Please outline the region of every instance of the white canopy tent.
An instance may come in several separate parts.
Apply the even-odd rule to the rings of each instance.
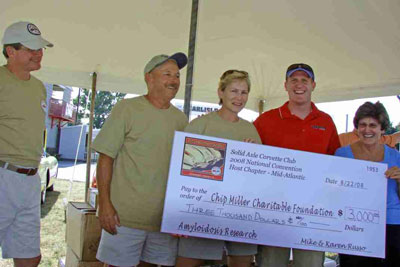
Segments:
[[[288,65],[297,62],[306,62],[314,68],[317,85],[313,98],[315,102],[327,102],[365,97],[395,95],[400,93],[400,2],[396,0],[361,0],[357,1],[339,0],[306,0],[302,1],[286,0],[200,0],[199,7],[197,36],[193,78],[192,100],[217,103],[216,90],[219,76],[227,69],[236,68],[250,72],[252,83],[251,92],[247,108],[257,111],[259,100],[265,100],[265,110],[281,104],[288,98],[283,87],[284,73]],[[0,31],[2,35],[7,25],[20,20],[34,21],[46,38],[55,44],[54,48],[46,50],[42,69],[35,75],[45,82],[79,87],[92,88],[90,73],[97,72],[97,90],[105,90],[141,94],[146,92],[143,76],[144,65],[154,54],[182,51],[186,53],[188,49],[191,8],[191,0],[134,0],[130,1],[74,0],[2,0],[0,10]],[[182,73],[181,89],[177,97],[183,100],[186,68]],[[0,63],[6,62],[3,57]]]
[[[288,65],[298,62],[309,63],[315,70],[317,86],[312,98],[316,102],[325,102],[367,97],[395,95],[400,93],[400,2],[396,0],[360,0],[356,1],[340,0],[199,0],[198,20],[192,91],[192,100],[214,103],[218,101],[216,91],[219,76],[226,70],[233,68],[249,71],[253,83],[247,107],[256,111],[276,107],[288,99],[283,84],[285,71]],[[45,38],[54,43],[56,47],[46,50],[42,68],[35,76],[48,83],[120,92],[142,94],[146,92],[142,69],[152,56],[162,53],[170,54],[179,51],[188,53],[192,0],[134,0],[130,1],[80,0],[1,0],[0,11],[0,30],[2,34],[9,24],[22,20],[31,21],[37,25]],[[182,71],[181,89],[177,97],[184,99],[186,68]],[[89,184],[90,166],[90,154],[88,152],[86,188]],[[88,150],[92,146],[89,138]],[[6,61],[2,57],[0,64]],[[90,73],[95,73],[93,80]]]

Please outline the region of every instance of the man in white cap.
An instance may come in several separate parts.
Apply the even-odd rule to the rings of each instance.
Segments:
[[[182,53],[177,53],[171,56],[159,55],[154,57],[145,65],[144,76],[148,91],[146,95],[123,100],[116,104],[95,140],[92,147],[100,154],[97,166],[97,178],[99,193],[99,219],[103,229],[97,257],[101,261],[113,266],[174,266],[177,252],[177,238],[160,232],[161,221],[174,131],[183,131],[187,123],[187,117],[170,103],[178,91],[180,84],[180,70],[187,65],[187,56]]]
[[[43,48],[54,46],[49,42],[43,39],[39,30],[35,25],[29,22],[18,22],[9,26],[5,31],[2,39],[3,53],[7,60],[7,64],[0,67],[0,215],[0,243],[3,258],[14,258],[14,266],[38,266],[41,258],[40,247],[40,197],[41,189],[40,180],[37,170],[43,150],[43,134],[45,127],[46,91],[43,83],[29,73],[40,69],[43,52]]]

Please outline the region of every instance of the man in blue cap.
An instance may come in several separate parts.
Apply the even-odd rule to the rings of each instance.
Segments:
[[[290,99],[281,107],[267,111],[257,118],[254,124],[258,131],[263,144],[268,145],[310,152],[333,155],[340,146],[339,140],[336,128],[333,121],[329,115],[319,110],[311,100],[312,93],[316,86],[314,71],[309,65],[302,63],[296,63],[289,66],[286,72],[284,85]],[[260,246],[261,262],[260,266],[270,266],[274,267],[287,266],[289,262],[290,248],[286,248],[267,246]],[[294,266],[299,267],[319,267],[323,265],[324,259],[324,252],[297,249],[293,249],[293,254]]]

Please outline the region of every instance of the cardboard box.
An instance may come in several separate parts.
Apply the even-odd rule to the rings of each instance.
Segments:
[[[98,189],[96,188],[88,188],[87,201],[88,202],[90,206],[97,209],[98,203]]]
[[[96,261],[96,255],[101,235],[101,227],[98,218],[95,216],[96,210],[86,203],[80,202],[69,202],[67,209],[66,243],[76,255],[80,261]]]
[[[67,251],[66,256],[65,267],[102,267],[105,265],[101,262],[97,261],[81,261],[78,257],[68,245],[67,247]]]

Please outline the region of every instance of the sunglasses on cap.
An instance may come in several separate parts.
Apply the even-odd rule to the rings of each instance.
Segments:
[[[315,78],[313,70],[309,65],[302,63],[296,63],[289,66],[286,72],[286,78],[290,77],[294,72],[298,71],[302,71],[306,73],[312,80],[315,80]]]
[[[247,78],[248,76],[248,72],[244,71],[237,70],[231,69],[233,70],[228,70],[223,73],[221,77],[222,79],[229,75],[236,73],[240,74]]]

